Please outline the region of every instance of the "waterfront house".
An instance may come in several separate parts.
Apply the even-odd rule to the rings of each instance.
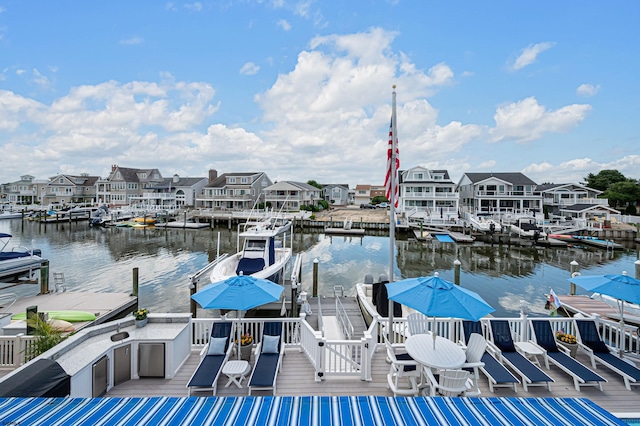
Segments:
[[[200,195],[205,186],[208,182],[208,178],[204,177],[182,177],[175,174],[170,178],[166,178],[161,182],[149,187],[142,195],[129,197],[133,204],[138,204],[141,208],[164,209],[172,209],[186,207],[195,207],[196,197]]]
[[[38,181],[36,181],[34,176],[28,175],[22,175],[18,181],[12,182],[7,184],[6,200],[15,205],[18,204],[25,204],[23,205],[33,204],[37,202],[42,202],[38,195],[40,193],[38,190]]]
[[[369,204],[373,198],[371,194],[371,185],[361,184],[356,184],[355,191],[354,202],[356,205]]]
[[[537,184],[532,180],[523,174],[518,172],[497,173],[492,172],[484,173],[464,173],[457,184],[460,200],[460,207],[463,212],[471,214],[488,214],[498,216],[506,214],[531,212],[542,212],[542,195],[536,190]]]
[[[317,206],[319,200],[321,200],[321,189],[306,183],[290,181],[280,181],[265,188],[263,192],[265,203],[269,206],[277,211],[299,211],[301,206]]]
[[[608,200],[604,198],[598,198],[603,192],[583,185],[572,183],[566,183],[564,184],[546,184],[538,185],[536,189],[543,196],[543,204],[547,212],[551,215],[559,215],[561,209],[578,204],[601,205],[608,206]]]
[[[50,178],[46,186],[43,187],[44,191],[40,196],[40,202],[44,205],[55,205],[62,206],[77,203],[95,204],[96,200],[96,182],[101,178],[98,176],[89,176],[88,174],[74,175],[61,174]]]
[[[264,201],[264,189],[272,185],[272,182],[264,172],[247,172],[225,173],[219,176],[216,170],[209,170],[209,183],[204,187],[201,195],[195,199],[198,207],[221,210],[250,210],[256,205]]]
[[[354,196],[355,198],[355,193],[351,193],[352,195],[350,196],[350,190],[348,184],[325,184],[322,189],[323,193],[323,197],[330,205],[337,206],[346,206],[353,203]]]
[[[451,179],[447,170],[431,170],[418,166],[399,172],[399,187],[400,193],[398,211],[404,214],[407,218],[416,219],[442,220],[447,221],[457,218],[458,212],[459,196],[456,190],[456,185]]]
[[[125,206],[131,204],[131,197],[137,197],[143,195],[149,188],[162,182],[163,178],[158,169],[140,169],[126,168],[115,165],[112,165],[112,170],[105,182],[99,179],[96,183],[97,189],[98,204],[108,204],[114,207],[121,206]]]

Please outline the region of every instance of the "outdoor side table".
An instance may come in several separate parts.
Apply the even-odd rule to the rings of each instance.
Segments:
[[[535,365],[542,367],[538,359],[538,355],[544,355],[544,353],[541,349],[534,345],[530,342],[513,342],[517,350],[521,353]],[[548,364],[546,367],[549,368]]]
[[[225,386],[226,387],[230,386],[233,382],[238,388],[242,388],[242,382],[246,377],[246,376],[251,370],[249,362],[242,360],[231,360],[224,364],[222,369],[222,373],[226,375],[229,379]]]

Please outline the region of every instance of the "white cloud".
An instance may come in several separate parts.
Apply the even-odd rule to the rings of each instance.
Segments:
[[[510,70],[515,71],[519,70],[531,64],[536,60],[538,55],[543,52],[553,47],[556,44],[552,42],[544,42],[531,45],[523,49],[521,53],[509,67]]]
[[[202,3],[198,2],[193,2],[195,3],[185,3],[184,5],[185,9],[186,9],[192,12],[200,12],[202,9]]]
[[[595,95],[599,92],[600,88],[600,85],[585,84],[581,84],[577,89],[576,91],[577,95],[585,97],[590,97]]]
[[[142,38],[135,36],[128,39],[124,39],[120,40],[120,44],[125,45],[137,45],[142,44],[144,40]]]
[[[42,89],[47,90],[51,87],[51,83],[48,77],[42,74],[36,69],[34,67],[33,72],[33,77],[32,81]]]
[[[282,19],[277,22],[277,26],[278,26],[283,29],[283,30],[288,31],[292,28],[290,24],[287,20],[283,19]]]
[[[561,133],[566,132],[585,119],[587,113],[591,110],[591,106],[587,104],[574,104],[563,107],[555,111],[551,111],[540,105],[534,97],[530,97],[523,100],[503,106],[498,108],[494,116],[496,125],[490,131],[493,141],[499,141],[510,139],[520,142],[526,142],[541,138],[546,133]]]
[[[253,75],[257,74],[260,69],[261,68],[252,62],[246,62],[241,68],[239,72],[244,75]]]

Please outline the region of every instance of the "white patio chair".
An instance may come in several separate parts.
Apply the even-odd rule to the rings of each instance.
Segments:
[[[387,352],[387,356],[390,362],[390,370],[387,377],[388,381],[388,388],[393,392],[394,396],[400,395],[411,396],[417,396],[419,391],[418,385],[418,381],[421,377],[421,367],[406,352],[402,352],[403,345],[391,345],[385,335],[385,341]],[[404,384],[401,381],[406,380]]]
[[[466,392],[466,396],[476,396],[480,395],[479,384],[478,385],[479,377],[479,369],[486,365],[481,360],[487,347],[487,340],[481,335],[476,333],[472,333],[469,338],[466,349],[466,363],[461,368],[472,373],[471,376],[472,387],[473,391]]]
[[[425,334],[429,334],[428,323],[428,317],[423,314],[418,312],[414,312],[407,316],[407,322],[410,334],[410,335]]]
[[[425,367],[424,371],[430,383],[430,396],[434,396],[438,395],[450,397],[462,396],[466,396],[466,393],[469,388],[468,383],[472,374],[465,370],[456,370],[450,369],[440,370],[438,379],[434,376],[433,371],[429,368]]]

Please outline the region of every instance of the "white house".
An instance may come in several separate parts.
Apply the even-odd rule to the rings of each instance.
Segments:
[[[399,187],[400,193],[398,210],[411,219],[436,220],[448,221],[458,217],[459,197],[456,191],[456,184],[451,180],[447,170],[430,170],[420,166],[399,172]]]

